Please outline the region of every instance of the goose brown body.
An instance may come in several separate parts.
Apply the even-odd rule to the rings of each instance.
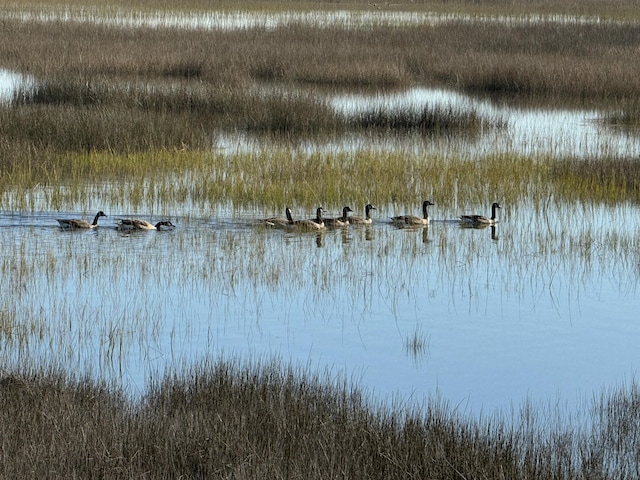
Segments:
[[[344,206],[342,216],[337,218],[325,219],[324,222],[326,227],[341,227],[349,225],[349,220],[348,213],[353,211],[349,206]]]
[[[99,211],[94,218],[92,223],[87,222],[86,220],[80,219],[56,219],[61,228],[68,229],[90,229],[98,227],[98,219],[101,217],[106,216],[105,212]]]
[[[391,217],[391,221],[398,226],[422,226],[430,224],[430,219],[428,213],[428,207],[434,205],[431,201],[425,200],[422,207],[423,213],[422,217],[411,215],[403,215],[399,216]]]
[[[352,224],[371,224],[374,222],[373,221],[370,215],[371,210],[377,210],[375,209],[377,208],[370,204],[367,204],[365,208],[365,218],[361,217],[353,216],[349,217],[349,223]]]
[[[468,226],[473,227],[495,225],[498,221],[496,217],[496,213],[497,209],[502,209],[498,202],[494,202],[491,207],[491,218],[486,217],[481,215],[464,215],[460,216],[460,221],[463,226]]]
[[[316,218],[312,219],[307,219],[294,221],[293,226],[299,229],[304,230],[318,230],[326,228],[322,214],[324,210],[322,207],[318,207],[316,211]]]
[[[171,228],[175,226],[169,221],[161,221],[155,224],[155,225],[147,221],[138,219],[120,219],[117,226],[119,230],[159,230],[163,227]]]
[[[263,221],[267,226],[277,228],[286,228],[291,226],[295,223],[292,217],[291,209],[288,207],[286,207],[285,212],[287,218],[278,218],[276,217],[268,218]]]

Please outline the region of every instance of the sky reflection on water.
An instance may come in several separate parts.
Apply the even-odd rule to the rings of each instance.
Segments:
[[[395,93],[368,95],[350,94],[339,96],[332,100],[333,107],[346,115],[378,108],[389,111],[412,109],[419,111],[425,108],[432,109],[451,110],[455,112],[475,112],[487,120],[504,120],[507,128],[488,129],[477,139],[447,139],[424,142],[417,148],[424,152],[452,151],[456,154],[479,155],[507,153],[540,156],[550,155],[583,157],[609,155],[639,155],[640,143],[636,136],[627,135],[623,131],[604,127],[601,119],[603,112],[596,110],[589,110],[542,107],[515,107],[505,103],[501,104],[445,89],[419,87]]]
[[[427,229],[399,230],[384,222],[390,209],[381,208],[375,226],[328,232],[320,236],[264,229],[249,211],[235,219],[175,219],[176,231],[123,236],[110,227],[112,219],[96,232],[63,232],[50,215],[0,214],[0,266],[10,280],[3,288],[3,324],[0,348],[3,365],[50,362],[122,382],[132,393],[142,393],[150,376],[156,377],[166,368],[178,368],[209,355],[272,358],[344,372],[381,398],[419,401],[437,394],[474,412],[518,405],[527,398],[543,401],[559,397],[570,402],[634,376],[638,367],[636,339],[640,333],[637,311],[640,275],[640,225],[637,207],[618,207],[596,214],[588,225],[570,214],[576,207],[568,205],[541,219],[528,209],[509,206],[493,240],[490,230],[459,229],[453,212],[446,212]],[[414,350],[409,346],[417,337],[423,347]]]

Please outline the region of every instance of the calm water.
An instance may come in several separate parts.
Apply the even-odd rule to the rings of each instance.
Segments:
[[[520,404],[524,399],[576,401],[634,376],[639,365],[636,340],[640,335],[637,313],[640,297],[640,210],[633,206],[583,211],[581,206],[565,205],[539,217],[527,208],[506,205],[496,231],[462,229],[453,221],[456,213],[433,211],[433,224],[426,229],[398,230],[383,220],[395,211],[379,205],[378,222],[369,228],[356,227],[320,234],[283,232],[262,227],[254,212],[225,213],[209,218],[172,218],[178,226],[174,231],[121,235],[113,227],[116,215],[101,220],[102,228],[91,232],[60,231],[52,214],[0,214],[0,266],[3,272],[0,353],[3,365],[49,362],[123,383],[132,393],[143,393],[147,380],[168,368],[179,368],[206,356],[227,355],[258,359],[277,357],[289,362],[345,373],[382,398],[400,398],[419,401],[436,394],[471,411],[488,411]]]

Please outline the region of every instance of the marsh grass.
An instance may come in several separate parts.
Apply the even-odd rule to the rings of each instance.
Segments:
[[[504,123],[499,120],[491,120],[482,118],[476,111],[455,111],[451,108],[425,108],[417,112],[410,109],[389,111],[381,108],[362,112],[356,115],[353,124],[361,129],[388,132],[396,134],[417,132],[424,135],[441,135],[445,134],[458,136],[478,136],[483,130],[487,130],[491,127],[504,127]]]
[[[310,211],[319,205],[337,211],[345,204],[362,205],[371,202],[418,210],[421,199],[430,198],[437,206],[434,212],[479,205],[486,210],[495,199],[512,205],[525,200],[536,210],[546,207],[551,197],[554,202],[571,201],[615,203],[640,200],[637,161],[629,157],[579,158],[534,158],[505,154],[484,156],[480,158],[448,157],[399,152],[346,152],[323,155],[314,153],[306,154],[285,148],[273,148],[251,153],[170,151],[142,152],[120,155],[103,152],[59,154],[46,149],[41,152],[39,163],[27,163],[21,155],[5,159],[4,172],[0,184],[13,195],[3,197],[4,209],[73,209],[80,205],[99,204],[152,212],[203,214],[219,204],[230,204],[236,208],[250,208],[280,214],[287,205]]]
[[[629,129],[631,134],[637,135],[640,128],[640,105],[637,100],[632,100],[627,103],[620,109],[613,109],[607,112],[604,116],[603,121],[605,125],[609,126],[626,128]]]
[[[374,9],[447,12],[494,13],[509,13],[514,14],[537,13],[579,14],[590,15],[597,14],[605,16],[623,17],[637,12],[635,8],[637,6],[633,0],[579,0],[562,2],[557,0],[513,0],[507,5],[501,0],[488,0],[481,2],[470,0],[455,0],[444,2],[440,0],[399,0],[393,3],[373,5],[365,0],[336,0],[319,4],[302,0],[268,0],[261,2],[250,0],[192,0],[186,1],[140,0],[130,7],[141,11],[157,9],[199,11],[213,8],[227,10],[248,9],[254,11],[301,10],[317,9],[323,10],[345,9],[350,10],[370,10]],[[61,1],[57,0],[48,0],[44,2],[22,2],[20,8],[41,9],[45,6],[55,8],[62,6],[87,6],[82,0]],[[116,7],[125,8],[123,4],[116,0],[108,0],[100,4],[107,9]],[[3,1],[1,5],[6,8],[15,8],[15,3]]]
[[[636,96],[640,75],[635,70],[634,26],[612,23],[593,25],[546,23],[509,26],[493,23],[454,22],[446,26],[393,28],[382,26],[354,30],[291,25],[274,30],[256,28],[248,32],[177,29],[122,28],[91,24],[33,22],[2,18],[0,58],[7,66],[36,75],[36,89],[20,91],[13,104],[0,109],[0,166],[2,187],[20,191],[12,205],[33,206],[33,186],[52,188],[48,196],[59,209],[81,200],[107,180],[135,178],[122,192],[140,207],[150,191],[154,201],[194,201],[203,205],[224,199],[238,205],[282,206],[293,201],[307,208],[318,204],[339,205],[345,202],[407,204],[422,196],[465,189],[465,202],[480,204],[493,197],[516,202],[533,178],[542,185],[537,202],[554,192],[589,199],[636,199],[634,187],[616,178],[608,192],[586,188],[605,175],[594,165],[584,170],[585,179],[573,174],[566,186],[559,183],[569,175],[557,169],[551,174],[553,159],[500,158],[460,159],[427,158],[359,152],[328,157],[290,153],[286,145],[342,138],[346,135],[389,135],[395,138],[416,134],[461,137],[476,134],[488,125],[478,114],[433,110],[388,112],[372,109],[350,119],[338,115],[321,98],[332,93],[372,88],[383,90],[415,84],[440,84],[509,96],[541,96],[556,100],[609,102],[617,99],[617,106]],[[248,135],[269,146],[269,139],[285,140],[284,147],[225,159],[210,153],[216,133]],[[164,180],[159,188],[148,188],[149,183],[183,172],[196,183],[173,185]],[[439,202],[458,202],[448,195]],[[154,158],[170,159],[162,166]],[[342,45],[337,51],[326,43]]]
[[[0,57],[5,65],[42,77],[41,89],[32,97],[24,91],[17,106],[4,108],[0,119],[2,170],[3,208],[61,209],[103,203],[147,212],[174,209],[208,216],[219,202],[261,210],[294,205],[300,214],[322,204],[335,209],[347,203],[419,209],[416,198],[432,197],[443,216],[451,216],[463,206],[484,206],[497,199],[507,205],[526,200],[536,215],[569,199],[579,202],[637,201],[638,191],[633,159],[582,160],[491,155],[473,158],[363,152],[328,155],[295,153],[285,148],[229,155],[210,150],[212,132],[219,127],[268,134],[302,136],[337,130],[335,117],[313,98],[288,93],[264,95],[264,82],[337,88],[402,86],[415,82],[442,82],[487,92],[586,99],[635,96],[638,90],[633,28],[612,26],[521,28],[450,26],[445,29],[376,29],[360,32],[291,28],[273,32],[203,32],[108,28],[2,20]],[[571,429],[562,426],[572,421],[528,406],[511,421],[499,416],[473,420],[436,401],[416,410],[378,408],[348,383],[271,365],[250,367],[222,363],[166,377],[142,400],[132,401],[119,388],[51,371],[5,371],[0,382],[4,435],[0,475],[10,477],[154,477],[448,478],[615,478],[637,476],[638,387],[634,385],[594,400],[593,417]],[[105,363],[116,363],[137,345],[144,353],[163,334],[161,320],[149,312],[160,312],[176,324],[168,327],[173,346],[182,342],[178,325],[188,325],[200,299],[212,319],[231,313],[232,321],[259,318],[266,288],[290,304],[302,284],[314,301],[325,300],[332,288],[353,292],[348,299],[363,300],[362,276],[334,257],[332,249],[316,249],[323,269],[310,269],[309,258],[285,255],[264,270],[253,259],[271,251],[263,231],[254,230],[240,242],[238,232],[206,229],[202,235],[179,233],[168,256],[137,256],[124,237],[115,256],[98,255],[91,241],[106,237],[67,237],[60,258],[45,258],[10,247],[3,248],[2,271],[10,279],[11,301],[0,308],[3,343],[21,354],[43,338],[55,352],[85,361],[81,349],[98,336],[88,349]],[[637,245],[635,236],[590,231],[567,235],[562,220],[575,218],[573,210],[547,224],[521,222],[524,241],[495,244],[512,270],[498,266],[483,277],[482,236],[468,236],[468,242],[453,242],[447,229],[415,233],[376,229],[374,288],[383,280],[392,316],[400,299],[418,304],[411,268],[428,247],[441,249],[439,280],[450,287],[444,295],[454,303],[489,295],[495,279],[502,279],[504,294],[529,298],[566,281],[578,285],[595,270],[636,287],[638,270],[630,253]],[[149,287],[177,290],[159,305],[141,297],[128,304],[123,293]],[[354,313],[329,302],[328,316],[347,320]],[[282,237],[294,247],[317,240],[314,236]],[[69,285],[79,286],[80,305],[70,302]],[[301,316],[324,319],[328,312],[308,309]],[[415,336],[405,344],[419,348],[422,338]],[[99,292],[107,296],[103,306],[93,302]],[[44,316],[42,291],[49,302]],[[201,254],[197,257],[180,254],[185,250]]]
[[[640,202],[640,163],[636,158],[626,157],[601,157],[584,159],[568,158],[559,159],[551,165],[549,173],[554,182],[557,194],[566,199],[572,201],[582,198],[587,193],[592,200],[612,204],[629,200],[635,202]]]
[[[390,114],[380,111],[363,112],[358,118],[345,118],[330,107],[324,97],[301,92],[265,91],[247,91],[243,88],[202,86],[195,88],[182,85],[155,87],[151,85],[118,85],[67,78],[39,83],[16,92],[13,105],[2,110],[2,132],[8,143],[31,143],[34,148],[61,151],[106,151],[118,153],[163,149],[205,150],[211,147],[211,136],[215,130],[239,131],[256,136],[269,136],[282,139],[330,138],[343,133],[375,130],[400,135],[414,130],[429,135],[477,134],[481,128],[496,125],[473,112],[468,113],[432,107],[419,112],[397,111]]]
[[[68,75],[86,78],[162,80],[172,78],[214,85],[224,84],[248,87],[266,81],[336,89],[401,88],[414,84],[451,86],[494,94],[538,96],[551,101],[566,98],[582,101],[631,99],[636,96],[640,82],[635,54],[638,41],[633,23],[535,22],[511,25],[494,22],[451,22],[426,28],[419,26],[398,27],[378,25],[358,29],[292,24],[275,29],[255,28],[248,32],[175,28],[121,28],[85,23],[21,21],[2,19],[0,58],[6,67],[33,74],[41,79]]]
[[[475,477],[523,479],[545,478],[610,479],[638,473],[634,459],[638,449],[638,386],[620,388],[594,399],[590,412],[569,413],[557,407],[524,406],[511,420],[498,414],[478,419],[469,418],[435,398],[419,407],[374,405],[358,387],[330,373],[318,375],[274,362],[244,366],[235,361],[220,361],[165,376],[142,400],[132,400],[118,388],[51,370],[24,368],[17,372],[4,371],[1,380],[2,423],[9,441],[4,444],[0,475],[40,479],[56,471],[56,476],[115,478],[139,476],[159,477],[308,478],[412,478]],[[589,420],[579,425],[581,414]]]

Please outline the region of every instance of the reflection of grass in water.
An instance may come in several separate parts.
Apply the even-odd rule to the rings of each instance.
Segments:
[[[406,334],[401,346],[412,357],[428,353],[428,337],[419,329],[408,331],[407,319],[417,312],[428,317],[434,308],[446,308],[473,317],[494,313],[497,299],[503,316],[531,306],[552,306],[562,319],[573,313],[574,302],[585,296],[596,299],[604,285],[622,296],[635,296],[640,276],[636,251],[640,239],[634,230],[617,231],[600,228],[600,223],[622,225],[628,222],[629,210],[608,212],[609,219],[597,218],[595,225],[582,221],[582,216],[595,213],[581,210],[577,216],[575,205],[569,205],[542,218],[530,210],[512,210],[498,226],[500,241],[492,242],[490,229],[474,230],[436,221],[426,230],[400,230],[378,223],[369,228],[376,233],[369,241],[365,229],[350,227],[347,243],[341,231],[323,233],[320,249],[315,235],[268,229],[259,224],[230,227],[187,222],[172,232],[146,232],[142,235],[121,236],[107,226],[92,234],[43,229],[21,233],[23,228],[3,229],[0,268],[10,293],[2,308],[5,354],[17,350],[27,357],[65,357],[70,364],[102,362],[115,368],[128,365],[132,356],[163,357],[175,349],[162,363],[181,362],[185,346],[207,335],[215,343],[222,329],[231,329],[250,339],[252,330],[296,322],[325,323],[331,328],[366,326],[373,313],[394,320]]]
[[[245,366],[233,361],[219,362],[165,375],[143,399],[132,400],[121,390],[108,384],[58,373],[55,369],[22,367],[16,371],[4,370],[0,379],[3,405],[0,415],[8,439],[2,468],[18,477],[47,477],[53,470],[61,477],[92,477],[98,472],[115,472],[115,477],[159,477],[323,478],[344,477],[356,479],[378,477],[382,472],[385,478],[476,478],[480,471],[485,478],[623,478],[637,467],[639,428],[637,407],[640,395],[636,383],[604,394],[590,405],[571,413],[558,406],[524,405],[519,412],[487,414],[475,419],[436,399],[414,406],[404,404],[387,407],[373,404],[365,393],[342,378],[310,373],[276,363]]]
[[[429,294],[454,304],[499,293],[502,298],[527,298],[558,284],[589,285],[594,277],[624,279],[618,284],[622,292],[638,281],[637,258],[629,254],[638,246],[637,232],[601,228],[602,215],[595,226],[584,222],[573,206],[567,206],[546,219],[531,211],[513,210],[498,227],[500,241],[492,242],[490,229],[466,231],[453,224],[434,223],[428,230],[404,231],[374,223],[375,238],[367,242],[364,229],[352,228],[346,244],[341,231],[324,233],[319,249],[316,234],[301,234],[270,230],[258,225],[241,229],[186,224],[172,232],[123,237],[105,227],[94,236],[53,230],[44,235],[55,235],[55,242],[45,256],[33,254],[34,240],[25,236],[4,246],[0,266],[12,294],[7,313],[13,324],[37,324],[46,331],[53,331],[70,318],[78,318],[85,336],[98,321],[109,331],[122,331],[124,335],[153,338],[150,333],[167,319],[188,320],[190,309],[217,312],[239,302],[250,316],[260,318],[261,302],[275,301],[287,306],[303,293],[310,302],[306,315],[352,319],[382,297],[395,312],[394,304],[419,301],[426,293],[416,286],[429,284]],[[424,339],[417,332],[414,340],[405,343],[421,348]],[[625,224],[625,216],[610,218],[611,224]],[[46,304],[47,316],[40,315],[41,305]],[[183,306],[178,311],[172,302]]]
[[[54,231],[19,237],[19,241],[4,231],[0,267],[3,272],[21,272],[22,280],[11,283],[9,288],[23,291],[6,311],[14,332],[34,324],[37,330],[20,343],[17,338],[3,335],[3,371],[19,363],[11,354],[43,363],[50,358],[83,372],[94,370],[107,378],[109,370],[125,367],[118,375],[128,375],[128,360],[138,352],[146,365],[159,357],[171,368],[184,363],[180,346],[189,345],[203,332],[195,317],[207,318],[207,336],[234,324],[261,325],[261,310],[307,299],[303,308],[284,311],[278,321],[357,322],[385,304],[401,323],[404,311],[392,310],[395,303],[424,308],[425,285],[443,285],[429,300],[450,305],[467,304],[482,312],[484,298],[500,292],[502,303],[514,298],[523,302],[569,283],[591,289],[593,275],[626,280],[637,286],[638,273],[630,275],[629,247],[638,243],[637,235],[600,231],[580,222],[570,205],[550,219],[550,225],[562,224],[562,228],[544,230],[536,223],[526,224],[522,210],[500,225],[502,242],[491,242],[489,230],[473,231],[435,222],[428,231],[430,242],[424,243],[421,231],[404,231],[374,224],[374,241],[363,240],[364,232],[353,228],[350,243],[342,243],[341,232],[326,232],[322,249],[316,246],[316,234],[294,234],[258,227],[231,229],[188,224],[173,232],[121,237],[108,227],[90,235]],[[152,468],[180,470],[170,460],[196,451],[199,444],[217,438],[239,443],[255,454],[256,448],[284,441],[278,425],[299,425],[288,434],[322,442],[347,434],[332,451],[347,458],[358,454],[347,447],[376,431],[375,451],[410,459],[409,465],[422,465],[441,457],[423,454],[433,442],[448,452],[447,460],[463,473],[466,460],[475,469],[485,447],[492,453],[487,465],[496,466],[496,448],[505,448],[500,471],[515,479],[525,460],[535,454],[536,462],[526,468],[546,478],[545,459],[557,468],[558,455],[567,455],[561,468],[574,468],[568,459],[573,448],[599,453],[601,462],[636,448],[633,431],[616,429],[620,425],[637,425],[631,403],[636,398],[635,386],[594,404],[593,428],[605,436],[563,426],[572,420],[560,412],[551,423],[546,410],[527,406],[512,420],[497,416],[477,420],[460,417],[458,412],[434,401],[425,407],[424,413],[396,411],[393,425],[384,422],[385,414],[369,416],[361,395],[338,389],[274,369],[237,370],[233,364],[223,364],[210,371],[177,375],[157,386],[141,404],[119,406],[120,393],[96,392],[86,381],[68,402],[65,382],[56,376],[4,376],[3,393],[22,400],[16,385],[28,380],[31,403],[10,403],[18,410],[4,409],[25,428],[12,436],[12,447],[54,440],[43,446],[55,458],[69,459],[76,447],[84,459],[92,444],[80,443],[76,421],[86,423],[87,412],[99,407],[104,422],[90,422],[91,434],[105,442],[112,457],[126,463],[128,457],[117,445],[130,445],[134,451],[149,443],[173,446],[172,454]],[[67,418],[59,434],[68,441],[58,442],[49,435],[34,436],[43,415],[33,415],[33,399],[42,399],[48,419]],[[404,339],[404,350],[414,357],[428,353],[428,338],[418,327]],[[276,454],[259,470],[284,468]],[[197,464],[217,468],[217,458],[225,452],[218,452]],[[136,419],[118,420],[129,411],[137,411]],[[358,459],[365,472],[371,453]],[[352,402],[343,411],[338,398]],[[22,457],[18,452],[10,457],[19,465]],[[225,421],[210,416],[212,407]],[[339,419],[349,410],[349,423]],[[46,245],[53,246],[42,262]],[[96,463],[103,460],[96,446]],[[296,459],[310,452],[296,451]],[[408,453],[420,450],[415,459]],[[193,422],[194,415],[206,423]],[[165,436],[172,441],[157,442]],[[73,413],[63,406],[73,405]]]
[[[43,263],[31,238],[23,237],[18,244],[6,245],[0,261],[3,272],[20,272],[22,292],[7,300],[1,314],[6,319],[4,341],[17,345],[49,344],[51,352],[63,351],[72,357],[88,355],[92,350],[113,364],[126,359],[134,349],[165,351],[168,344],[185,342],[203,315],[215,319],[221,325],[249,322],[262,323],[262,316],[277,313],[280,322],[295,320],[350,323],[368,319],[372,311],[383,309],[398,322],[406,322],[406,310],[423,305],[427,294],[430,302],[468,307],[471,314],[484,311],[496,295],[503,302],[536,302],[568,287],[578,297],[584,294],[581,285],[592,295],[591,287],[601,279],[616,278],[620,282],[614,286],[623,294],[633,290],[639,279],[637,260],[630,254],[638,243],[632,234],[613,233],[584,227],[584,231],[544,231],[534,224],[513,233],[507,224],[501,225],[504,241],[492,243],[489,230],[464,231],[455,226],[432,225],[428,233],[431,242],[424,243],[423,232],[403,231],[377,224],[375,241],[362,240],[364,232],[354,228],[349,243],[342,243],[342,232],[326,232],[322,249],[317,247],[315,234],[294,234],[258,227],[241,230],[184,227],[173,232],[124,237],[105,227],[96,235],[76,235],[57,231],[47,232],[57,238]],[[428,338],[418,328],[403,340],[405,351],[420,356],[428,351]],[[6,276],[19,293],[16,275]]]
[[[414,360],[422,359],[428,352],[428,346],[429,340],[427,335],[423,332],[419,326],[417,326],[411,335],[406,336],[403,342],[405,350]]]

